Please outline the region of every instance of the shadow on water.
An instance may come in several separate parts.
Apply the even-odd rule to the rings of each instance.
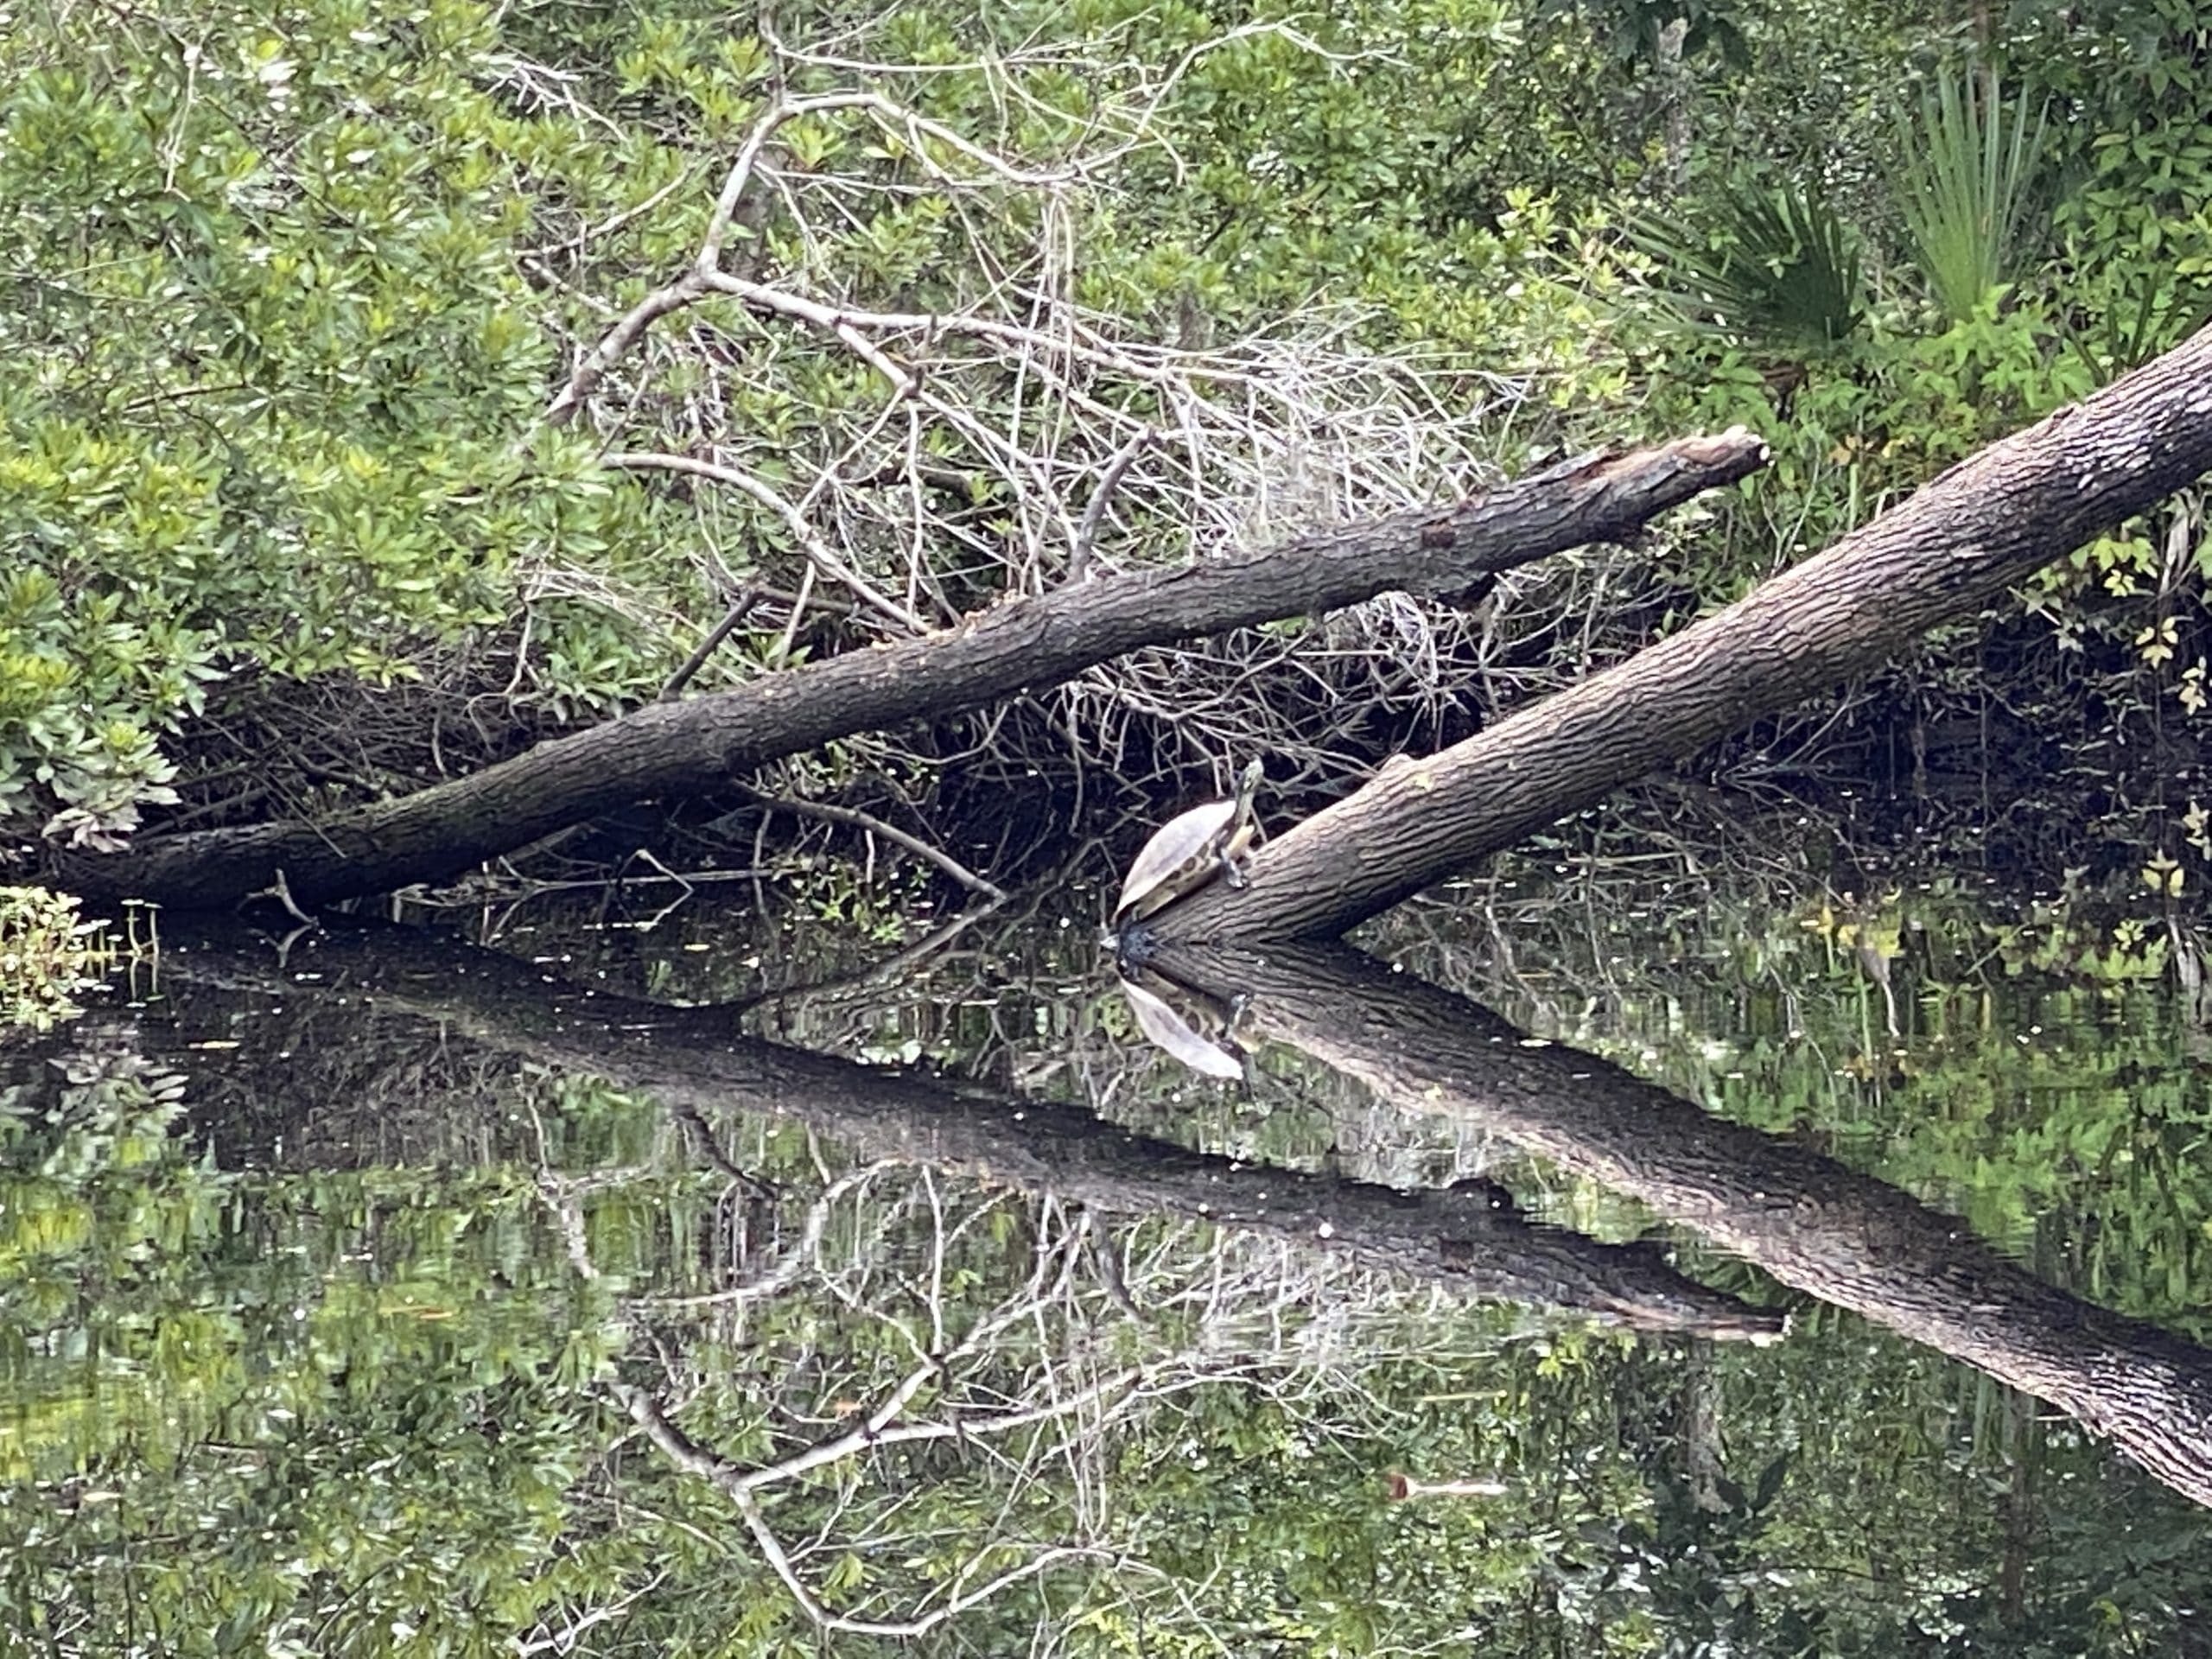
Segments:
[[[2211,1493],[2212,1358],[2200,1350],[2208,1217],[2200,1035],[2160,985],[2177,931],[2081,926],[1933,883],[1859,904],[1771,886],[1732,899],[1662,853],[1554,871],[1522,861],[1401,912],[1357,952],[1162,953],[1156,965],[1217,998],[1255,1054],[1249,1084],[1207,1084],[1143,1046],[1083,916],[988,917],[893,951],[819,929],[764,935],[693,907],[596,922],[505,917],[490,951],[415,932],[168,935],[156,981],[6,1063],[0,1355],[7,1395],[0,1577],[13,1627],[73,1651],[774,1651],[1116,1652],[2198,1651]]]

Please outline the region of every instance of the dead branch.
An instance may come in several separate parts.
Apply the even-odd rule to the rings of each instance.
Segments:
[[[1164,914],[1185,938],[1333,937],[1492,852],[1601,799],[1618,785],[1879,664],[1939,624],[1968,615],[2005,588],[2212,469],[2212,327],[2160,359],[1952,468],[1904,502],[1724,611],[1455,747],[1380,774],[1369,786],[1262,848],[1243,888],[1220,884]]]

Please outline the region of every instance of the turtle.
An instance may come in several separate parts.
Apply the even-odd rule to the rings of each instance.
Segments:
[[[1239,861],[1258,836],[1252,802],[1264,771],[1256,759],[1243,769],[1234,797],[1193,807],[1169,821],[1150,838],[1128,872],[1113,915],[1116,928],[1153,914],[1223,876],[1239,887],[1246,881]]]

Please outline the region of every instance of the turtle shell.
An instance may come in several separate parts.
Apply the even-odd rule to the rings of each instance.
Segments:
[[[1256,760],[1245,767],[1235,798],[1203,804],[1173,818],[1152,836],[1128,868],[1113,918],[1117,925],[1148,916],[1205,886],[1233,866],[1233,861],[1249,847],[1256,831],[1251,804],[1262,770]]]

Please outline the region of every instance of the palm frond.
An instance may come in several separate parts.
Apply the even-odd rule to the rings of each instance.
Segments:
[[[1853,332],[1863,316],[1863,279],[1858,242],[1847,224],[1819,198],[1789,188],[1762,189],[1746,186],[1726,191],[1707,233],[1647,213],[1630,222],[1630,241],[1660,267],[1663,283],[1658,296],[1690,326],[1793,348],[1830,345]]]
[[[1898,131],[1903,162],[1896,193],[1921,269],[1939,308],[1952,322],[1967,321],[1997,285],[2011,279],[2023,219],[2042,154],[2047,105],[2030,118],[2023,108],[2005,104],[1993,73],[1968,71],[1944,78],[1923,104],[1918,122],[1901,122]]]

